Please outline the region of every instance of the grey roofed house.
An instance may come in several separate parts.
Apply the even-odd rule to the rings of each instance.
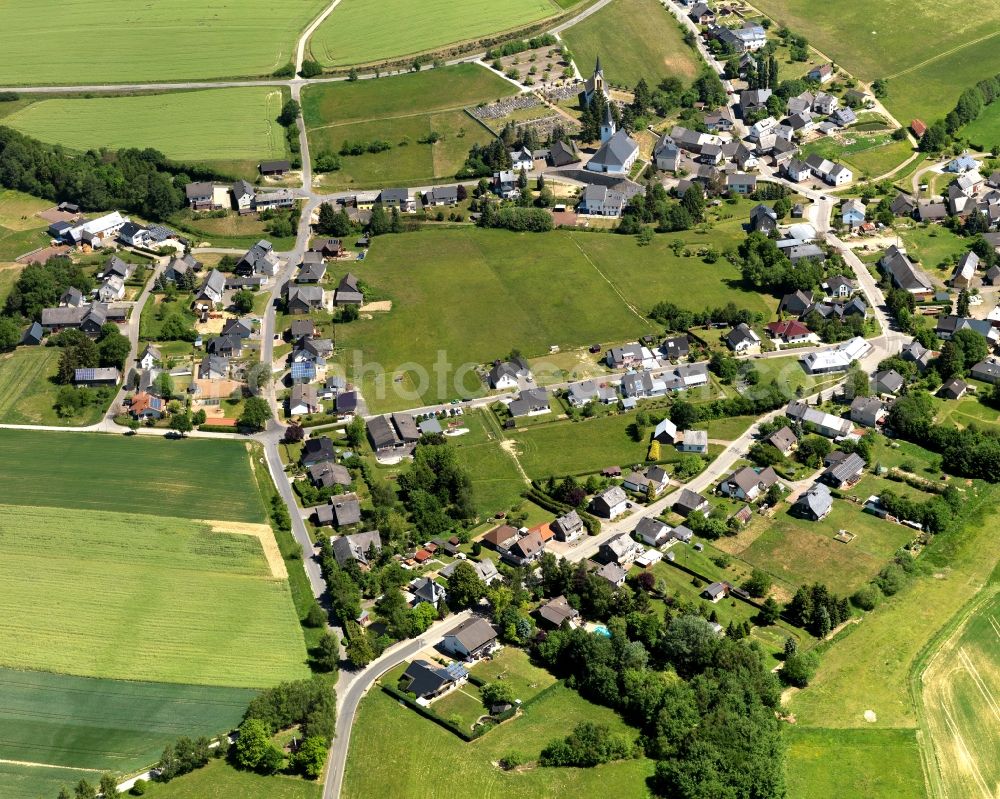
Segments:
[[[910,195],[903,193],[899,193],[890,205],[890,210],[895,216],[912,217],[918,207],[917,201]]]
[[[253,331],[253,321],[248,318],[229,318],[223,325],[220,335],[225,336],[235,336],[241,339],[246,339],[250,337]]]
[[[624,129],[620,129],[605,142],[601,146],[586,166],[593,171],[616,172],[625,172],[630,167],[638,152],[638,144],[628,134]]]
[[[1000,362],[989,358],[978,363],[971,368],[970,375],[974,378],[994,385],[1000,383]]]
[[[207,342],[206,351],[211,354],[227,356],[239,356],[242,351],[242,340],[237,336],[228,335],[214,337]]]
[[[896,287],[909,292],[917,294],[928,293],[932,291],[932,285],[929,278],[913,264],[903,251],[893,244],[879,262],[879,268],[889,276]]]
[[[240,259],[234,267],[234,272],[240,276],[263,275],[269,276],[276,273],[278,265],[278,257],[274,254],[272,244],[266,240],[260,240],[250,248]]]
[[[322,286],[309,284],[305,285],[290,285],[287,290],[287,305],[290,313],[303,313],[323,307],[324,292]]]
[[[554,520],[551,527],[556,538],[562,541],[571,541],[583,534],[585,531],[583,523],[576,510],[574,509]]]
[[[955,377],[943,384],[939,392],[940,396],[945,399],[956,400],[961,398],[968,391],[968,384],[960,378]]]
[[[512,417],[526,416],[532,413],[550,410],[549,401],[549,395],[547,390],[543,388],[534,388],[521,391],[517,399],[513,400],[508,406]]]
[[[335,401],[335,409],[336,413],[341,415],[352,414],[357,410],[358,396],[356,391],[351,390],[342,392],[337,395]]]
[[[386,188],[381,190],[379,196],[379,200],[383,205],[390,206],[394,205],[404,207],[409,203],[411,195],[410,188]]]
[[[40,344],[44,337],[45,332],[43,326],[37,321],[31,324],[23,333],[20,342],[23,345],[36,345]]]
[[[787,248],[785,253],[793,265],[799,261],[805,259],[813,259],[819,262],[825,261],[826,255],[824,251],[819,245],[810,242],[797,244]]]
[[[259,163],[258,168],[261,175],[283,174],[291,169],[290,161],[282,159],[278,160],[267,160]]]
[[[770,465],[762,470],[748,466],[737,470],[724,479],[720,486],[724,494],[750,500],[755,498],[778,482],[778,475]]]
[[[316,487],[329,488],[337,485],[344,486],[349,486],[352,482],[351,474],[345,466],[329,461],[311,464],[307,469],[310,480]]]
[[[301,464],[306,467],[321,462],[334,460],[336,455],[332,440],[325,436],[314,438],[309,438],[304,442],[300,457]]]
[[[876,393],[883,394],[883,393],[896,394],[901,391],[905,383],[904,377],[894,370],[890,369],[876,372],[873,376],[873,382]]]
[[[539,531],[534,530],[517,539],[502,555],[502,559],[514,565],[526,565],[538,559],[544,551],[545,543]]]
[[[760,339],[746,323],[740,323],[732,329],[726,337],[726,341],[731,349],[736,350],[749,346],[753,346],[760,343]]]
[[[501,577],[493,560],[488,557],[483,557],[481,561],[469,560],[456,560],[442,568],[439,573],[440,577],[448,578],[455,570],[460,563],[466,563],[472,566],[479,578],[488,585]],[[449,542],[443,542],[443,545],[447,552]]]
[[[368,565],[368,555],[373,546],[376,552],[380,552],[382,548],[381,536],[378,530],[374,530],[331,538],[332,550],[335,558],[341,566],[345,566],[352,560],[364,565]]]
[[[786,455],[797,445],[798,440],[794,432],[786,425],[768,437],[767,442]]]
[[[904,360],[912,362],[916,364],[920,372],[923,372],[929,365],[933,357],[933,352],[924,347],[919,341],[915,340],[904,347],[901,352],[901,356]]]
[[[575,144],[571,141],[567,142],[560,140],[553,142],[549,149],[549,159],[552,165],[556,167],[560,167],[579,162],[581,160]]]
[[[850,417],[852,421],[865,426],[875,428],[880,421],[884,420],[887,410],[886,404],[875,397],[866,397],[858,396],[853,399],[850,408]]]
[[[296,383],[292,388],[288,400],[288,408],[290,413],[311,413],[318,412],[321,408],[316,387],[302,383]],[[300,408],[304,408],[304,411],[298,409]]]
[[[436,186],[429,192],[430,202],[435,205],[443,204],[448,205],[456,204],[458,201],[458,187],[457,186]]]
[[[824,288],[829,296],[840,297],[848,297],[855,291],[856,285],[853,281],[841,275],[837,275],[828,279],[824,284]]]
[[[442,644],[445,649],[470,658],[478,657],[492,647],[497,639],[497,633],[489,622],[481,617],[474,617],[465,621],[444,636]]]
[[[97,385],[98,384],[110,384],[117,383],[119,379],[119,373],[117,368],[113,367],[100,367],[96,368],[79,368],[74,371],[74,375],[73,382],[77,384]]]
[[[830,116],[830,120],[835,124],[841,127],[845,127],[856,122],[857,118],[853,110],[847,107],[835,109]]]
[[[74,286],[69,286],[59,298],[59,305],[76,308],[82,306],[85,301],[82,292]]]
[[[336,305],[361,305],[364,301],[364,296],[358,284],[358,278],[349,272],[341,280],[337,287],[334,301]]]
[[[361,519],[360,503],[357,497],[352,494],[331,497],[327,506],[319,506],[329,508],[331,522],[338,527],[360,523]]]
[[[708,504],[707,500],[700,495],[686,488],[680,490],[679,496],[673,505],[673,509],[683,517],[687,517],[693,512],[706,510]]]
[[[387,416],[376,416],[366,422],[368,436],[375,451],[379,451],[402,446],[403,442]]]
[[[918,204],[918,217],[920,221],[939,221],[948,217],[948,207],[946,203],[920,200]]]
[[[604,579],[615,587],[623,585],[627,572],[616,563],[610,562],[603,565],[595,572],[596,576]]]
[[[657,168],[669,171],[676,171],[680,160],[680,149],[669,134],[663,134],[658,140],[654,147],[653,155]]]
[[[207,300],[213,303],[221,303],[226,285],[226,278],[224,274],[216,269],[212,269],[206,276],[196,296],[197,300]]]
[[[726,596],[728,592],[728,588],[727,584],[720,582],[714,582],[709,585],[702,591],[702,595],[712,601],[715,602]]]
[[[560,595],[550,600],[539,607],[537,613],[540,619],[553,628],[559,629],[564,623],[573,621],[579,617],[579,611],[570,606],[564,595]]]
[[[227,358],[217,355],[207,354],[198,365],[197,375],[199,379],[222,379],[228,376],[229,366],[229,362]]]
[[[441,434],[443,429],[439,421],[436,417],[432,416],[419,422],[418,426],[422,435],[428,435]]]
[[[822,480],[838,488],[856,481],[862,474],[865,467],[865,461],[861,456],[855,453],[850,453],[839,462],[828,467],[821,476]]]
[[[683,335],[667,338],[662,342],[661,350],[666,358],[670,360],[676,360],[688,357],[690,350],[690,342],[688,336],[685,334]]]
[[[332,340],[327,338],[319,339],[309,337],[301,340],[299,349],[309,357],[313,359],[320,359],[329,357],[333,351],[333,344]]]
[[[637,554],[638,546],[628,533],[620,533],[607,541],[600,547],[597,559],[606,563],[616,563],[624,565],[631,564]]]
[[[816,521],[823,519],[828,515],[832,508],[832,496],[829,489],[825,484],[816,482],[799,497],[795,504],[794,509],[802,515]]]
[[[407,691],[422,699],[436,696],[453,685],[457,684],[467,678],[468,672],[458,664],[452,664],[447,667],[437,666],[425,660],[414,660],[407,668],[401,676],[409,681],[406,687]]]
[[[791,419],[813,427],[826,437],[833,438],[837,436],[845,436],[850,433],[852,426],[849,420],[829,414],[812,407],[800,400],[791,400],[786,407],[785,415]]]
[[[516,383],[518,378],[526,377],[531,373],[527,363],[523,358],[518,357],[508,361],[502,361],[494,365],[488,373],[488,379],[491,387],[496,388],[501,388],[507,383],[512,382]]]
[[[619,486],[611,486],[598,494],[591,500],[591,506],[594,512],[607,518],[612,518],[612,514],[616,514],[618,507],[627,502],[627,497],[623,489]]]
[[[685,430],[680,445],[681,451],[696,452],[707,452],[708,446],[708,434],[706,430]]]
[[[965,253],[956,265],[951,278],[951,285],[958,287],[967,288],[971,285],[980,262],[979,256],[975,252],[970,250]]]
[[[414,443],[420,439],[421,433],[412,415],[405,413],[393,413],[390,418],[392,423],[401,439],[405,443]]]
[[[303,262],[300,267],[295,277],[296,282],[303,283],[317,283],[321,281],[325,275],[326,271],[326,264],[321,260],[317,262]]]
[[[290,336],[293,340],[297,340],[307,336],[312,337],[315,332],[315,323],[310,319],[303,319],[293,321],[290,326]]]
[[[210,201],[214,193],[214,184],[211,182],[192,182],[185,185],[185,193],[186,197],[189,202],[201,200],[207,197]]]
[[[779,305],[779,313],[787,313],[797,317],[802,316],[813,303],[812,297],[801,290],[797,290],[796,292],[784,295]]]
[[[126,279],[133,270],[134,266],[125,262],[116,256],[111,256],[103,270],[103,278],[106,279],[113,275]]]
[[[777,214],[773,209],[763,204],[757,204],[751,211],[750,215],[749,228],[751,232],[757,231],[769,234],[777,229]]]
[[[636,526],[634,531],[646,543],[652,546],[660,546],[669,539],[671,530],[670,527],[660,520],[652,517],[644,516],[640,520]]]
[[[617,399],[617,394],[612,386],[600,385],[591,379],[570,384],[567,388],[567,396],[571,405],[577,406],[584,405],[591,401],[596,401],[606,404],[613,402]]]
[[[441,603],[446,601],[447,595],[446,589],[429,577],[423,577],[416,580],[414,584],[411,586],[410,591],[414,598],[414,605],[420,604],[421,602],[429,604],[435,608]]]

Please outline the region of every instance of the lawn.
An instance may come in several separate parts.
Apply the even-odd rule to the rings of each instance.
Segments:
[[[916,226],[901,228],[897,231],[908,253],[918,260],[922,267],[941,279],[950,278],[953,268],[952,259],[967,251],[969,240],[958,235],[942,226],[935,225],[926,227]]]
[[[387,141],[392,149],[377,153],[342,157],[342,168],[325,176],[324,185],[342,187],[379,187],[383,185],[417,183],[453,176],[462,165],[473,143],[484,143],[490,140],[490,132],[465,112],[464,108],[515,94],[516,87],[474,63],[461,65],[371,81],[344,82],[308,87],[303,91],[303,117],[309,132],[310,151],[314,158],[325,152],[337,153],[345,141]],[[432,131],[440,135],[436,143],[425,143]]]
[[[0,669],[0,725],[6,731],[0,743],[0,760],[39,762],[57,766],[111,770],[124,774],[157,761],[165,745],[180,736],[218,735],[236,726],[254,693],[243,689],[106,680],[41,672]]]
[[[994,147],[1000,145],[1000,103],[995,102],[985,108],[979,118],[965,126],[961,132],[978,149],[989,151]]]
[[[514,30],[560,13],[560,8],[548,0],[506,0],[501,4],[485,0],[467,0],[459,4],[450,0],[425,0],[418,4],[405,0],[383,0],[378,9],[378,24],[372,25],[372,6],[364,0],[344,0],[320,26],[309,41],[309,49],[315,59],[327,66],[375,63],[439,49],[458,43]]]
[[[899,548],[914,537],[914,531],[906,527],[890,523],[862,511],[861,507],[845,500],[837,500],[830,514],[822,521],[812,522],[798,519],[782,508],[773,519],[756,516],[750,523],[749,534],[753,534],[757,528],[763,531],[747,549],[739,553],[740,557],[793,587],[812,582],[823,582],[837,595],[849,595],[874,576]],[[841,528],[857,535],[851,543],[840,543],[833,538]]]
[[[347,799],[359,799],[385,795],[386,764],[391,764],[393,796],[477,797],[515,795],[523,799],[602,795],[631,798],[647,796],[644,780],[652,771],[652,762],[644,759],[617,762],[587,769],[565,768],[534,768],[516,772],[502,772],[493,763],[499,758],[515,750],[534,760],[551,740],[566,736],[578,722],[587,721],[610,725],[615,732],[628,729],[614,711],[588,703],[575,692],[560,685],[525,709],[522,716],[497,728],[472,743],[465,743],[452,733],[413,712],[381,691],[372,691],[363,699],[354,723],[342,795]]]
[[[921,705],[921,718],[934,752],[931,780],[937,795],[960,796],[988,795],[1000,781],[1000,731],[996,698],[1000,690],[1000,648],[997,644],[1000,633],[1000,592],[996,584],[983,592],[982,598],[975,603],[968,614],[933,652],[915,679]]]
[[[0,264],[0,307],[2,307],[16,282],[23,268],[21,264]]]
[[[0,433],[0,448],[6,456],[0,461],[0,482],[3,486],[3,501],[11,504],[144,513],[174,517],[263,523],[265,516],[259,493],[255,489],[246,446],[239,442],[199,440],[168,441],[158,438],[55,433],[3,429]]]
[[[864,711],[871,710],[878,716],[872,727],[915,727],[918,723],[908,678],[918,656],[939,630],[951,619],[990,581],[1000,554],[1000,539],[995,534],[1000,518],[996,511],[997,489],[978,485],[966,490],[966,508],[971,520],[964,529],[935,538],[921,557],[932,572],[913,581],[898,594],[884,601],[876,612],[866,615],[862,623],[850,627],[825,650],[818,670],[808,689],[793,696],[788,705],[801,725],[836,728],[866,726]]]
[[[159,94],[41,100],[7,117],[3,123],[35,138],[76,150],[136,147],[152,147],[179,161],[252,162],[253,174],[260,160],[286,157],[287,149],[283,131],[276,120],[283,102],[282,90],[276,87],[241,87]]]
[[[48,225],[46,221],[36,216],[38,212],[51,208],[53,203],[18,191],[6,189],[0,191],[0,225],[10,230],[15,231],[44,228]]]
[[[784,730],[788,795],[789,799],[810,799],[814,797],[835,796],[839,799],[923,799],[926,795],[916,734],[913,730],[804,728],[800,725],[787,725]]]
[[[100,0],[96,3],[79,0],[42,0],[37,4],[22,4],[5,8],[0,38],[0,52],[5,53],[0,69],[0,82],[5,85],[196,80],[269,74],[292,60],[295,37],[327,4],[327,0],[286,0],[279,15],[268,0],[220,0],[208,6],[201,0],[162,0],[156,3],[138,4],[116,0]],[[99,58],[81,39],[81,31],[94,29],[95,20],[100,20]]]
[[[98,422],[106,409],[106,405],[91,405],[84,408],[79,415],[59,417],[53,407],[59,386],[52,381],[57,372],[61,352],[58,348],[35,347],[19,347],[14,351],[0,356],[0,423],[11,424],[36,424],[71,426],[92,424]]]
[[[256,215],[241,215],[231,211],[222,216],[211,216],[182,209],[170,217],[169,223],[194,240],[196,244],[222,248],[248,249],[262,239],[270,241],[276,252],[283,252],[293,249],[295,245],[295,236],[283,238],[275,237],[267,229],[270,223],[262,220]]]
[[[896,141],[887,133],[871,135],[860,135],[856,132],[849,130],[844,135],[842,141],[830,138],[821,138],[804,145],[801,149],[803,155],[816,154],[834,161],[841,161],[853,168],[857,180],[865,176],[878,177],[890,171],[907,159],[912,153],[912,147],[907,140]]]
[[[445,719],[454,721],[460,728],[471,732],[473,726],[486,712],[479,688],[474,685],[468,683],[434,701],[432,708],[439,716]]]
[[[701,62],[695,50],[684,43],[677,20],[655,0],[615,0],[610,4],[567,30],[562,35],[572,54],[577,67],[584,76],[591,76],[596,60],[600,57],[606,80],[613,85],[633,88],[641,77],[652,87],[665,77],[678,77],[687,85],[699,73]]]
[[[203,768],[165,784],[154,783],[147,786],[145,796],[155,799],[242,799],[319,799],[322,793],[322,784],[294,777],[280,776],[263,776],[250,772],[237,770],[222,760],[213,760]]]
[[[503,681],[512,687],[516,698],[525,703],[556,682],[555,678],[546,670],[532,664],[529,657],[523,649],[508,646],[503,648],[488,660],[477,663],[471,671],[474,676],[487,682]]]
[[[359,383],[372,411],[398,410],[429,402],[481,394],[482,386],[469,370],[517,348],[530,359],[546,354],[552,345],[571,349],[596,342],[624,341],[660,330],[645,317],[654,304],[664,298],[693,309],[719,306],[729,303],[771,313],[777,301],[740,288],[737,270],[724,260],[713,264],[672,254],[667,237],[658,237],[649,247],[639,247],[632,237],[555,231],[544,235],[479,229],[442,229],[378,238],[357,274],[380,295],[394,301],[391,313],[337,327],[338,346],[350,379]],[[690,242],[726,247],[732,235],[729,227],[705,234],[688,233]],[[686,286],[683,295],[675,290],[680,282]]]
[[[274,578],[256,536],[214,531],[208,525],[176,518],[74,509],[0,506],[0,615],[8,621],[0,631],[0,665],[98,677],[260,688],[308,674],[303,638],[286,579]]]
[[[503,450],[500,444],[502,439],[498,432],[488,425],[483,413],[465,415],[459,421],[460,425],[469,428],[470,432],[461,436],[448,438],[450,445],[455,449],[459,464],[463,466],[473,483],[474,500],[480,517],[484,518],[502,510],[507,510],[521,500],[521,494],[527,487],[511,454]]]
[[[11,261],[48,244],[49,240],[46,235],[43,228],[39,228],[23,230],[13,230],[0,225],[0,261]]]

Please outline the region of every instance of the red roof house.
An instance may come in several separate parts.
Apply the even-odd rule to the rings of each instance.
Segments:
[[[913,119],[910,124],[910,128],[914,135],[918,138],[922,137],[927,132],[927,126],[921,119]]]
[[[766,325],[766,329],[770,332],[773,338],[778,338],[787,343],[796,343],[808,340],[811,332],[805,324],[796,320],[786,320],[773,322]]]

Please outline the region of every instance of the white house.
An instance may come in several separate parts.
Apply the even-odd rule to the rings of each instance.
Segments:
[[[534,162],[532,152],[523,146],[521,149],[510,152],[512,164],[512,169],[517,172],[522,170],[529,171],[533,170]]]

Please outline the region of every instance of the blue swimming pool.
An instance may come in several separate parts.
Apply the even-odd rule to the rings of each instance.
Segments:
[[[608,638],[612,637],[610,631],[604,624],[600,624],[594,626],[594,632],[604,637]]]

